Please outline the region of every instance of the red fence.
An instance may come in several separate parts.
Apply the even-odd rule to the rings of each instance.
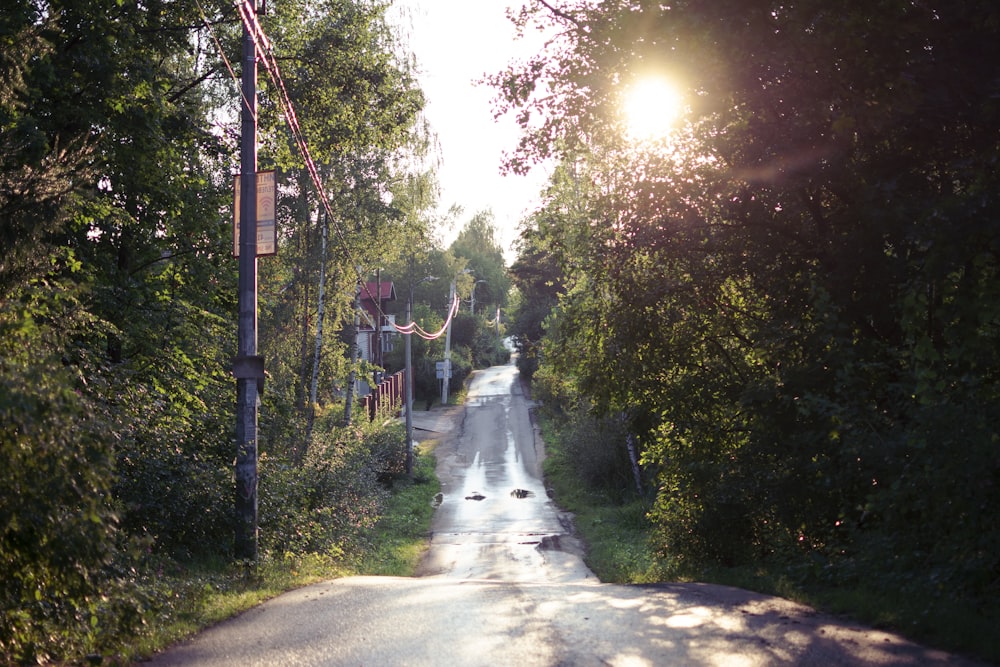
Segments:
[[[396,373],[386,378],[374,388],[372,392],[363,398],[363,404],[370,421],[374,421],[379,414],[398,414],[402,408],[404,397],[405,370]]]

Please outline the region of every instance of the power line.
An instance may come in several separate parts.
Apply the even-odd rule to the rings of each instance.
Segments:
[[[282,108],[287,124],[328,218],[333,221],[336,232],[344,253],[355,268],[355,272],[363,290],[374,304],[380,320],[389,321],[396,330],[405,335],[416,334],[427,340],[433,340],[443,335],[460,307],[458,299],[451,305],[445,324],[440,331],[430,334],[413,322],[400,326],[391,321],[380,307],[379,302],[371,293],[364,278],[356,268],[361,265],[353,256],[345,234],[333,212],[317,169],[309,151],[308,146],[276,60],[273,55],[273,49],[271,43],[259,22],[252,0],[237,0],[237,7],[244,25],[254,38],[255,51],[277,92],[279,104]]]

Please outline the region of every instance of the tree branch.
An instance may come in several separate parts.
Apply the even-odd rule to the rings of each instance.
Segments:
[[[537,2],[549,10],[554,15],[575,25],[579,31],[586,33],[587,32],[583,24],[577,19],[564,11],[553,6],[545,0],[537,0]]]

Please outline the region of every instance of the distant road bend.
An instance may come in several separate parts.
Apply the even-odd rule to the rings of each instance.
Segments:
[[[325,582],[290,592],[204,632],[154,658],[152,666],[248,667],[257,665],[502,666],[818,665],[972,665],[976,663],[916,645],[896,635],[845,623],[786,600],[709,584],[613,585],[599,583],[580,558],[581,549],[566,516],[548,499],[540,474],[541,445],[529,420],[529,403],[522,394],[513,364],[475,373],[464,409],[450,410],[455,415],[436,452],[444,492],[434,519],[431,545],[417,578],[355,577]]]

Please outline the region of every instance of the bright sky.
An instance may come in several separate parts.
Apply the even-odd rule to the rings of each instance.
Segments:
[[[401,24],[417,61],[419,81],[428,99],[426,115],[439,139],[441,155],[438,176],[441,187],[440,211],[444,214],[454,203],[465,209],[457,228],[446,233],[445,242],[449,244],[461,227],[476,213],[487,209],[493,212],[501,245],[509,262],[514,260],[512,249],[523,213],[532,211],[547,177],[541,168],[534,169],[528,177],[499,174],[503,153],[513,151],[518,137],[517,125],[511,116],[493,120],[493,87],[474,83],[485,75],[500,71],[514,58],[525,58],[540,48],[540,40],[516,40],[513,26],[506,17],[506,6],[521,7],[521,0],[396,0],[396,11],[402,14]]]

